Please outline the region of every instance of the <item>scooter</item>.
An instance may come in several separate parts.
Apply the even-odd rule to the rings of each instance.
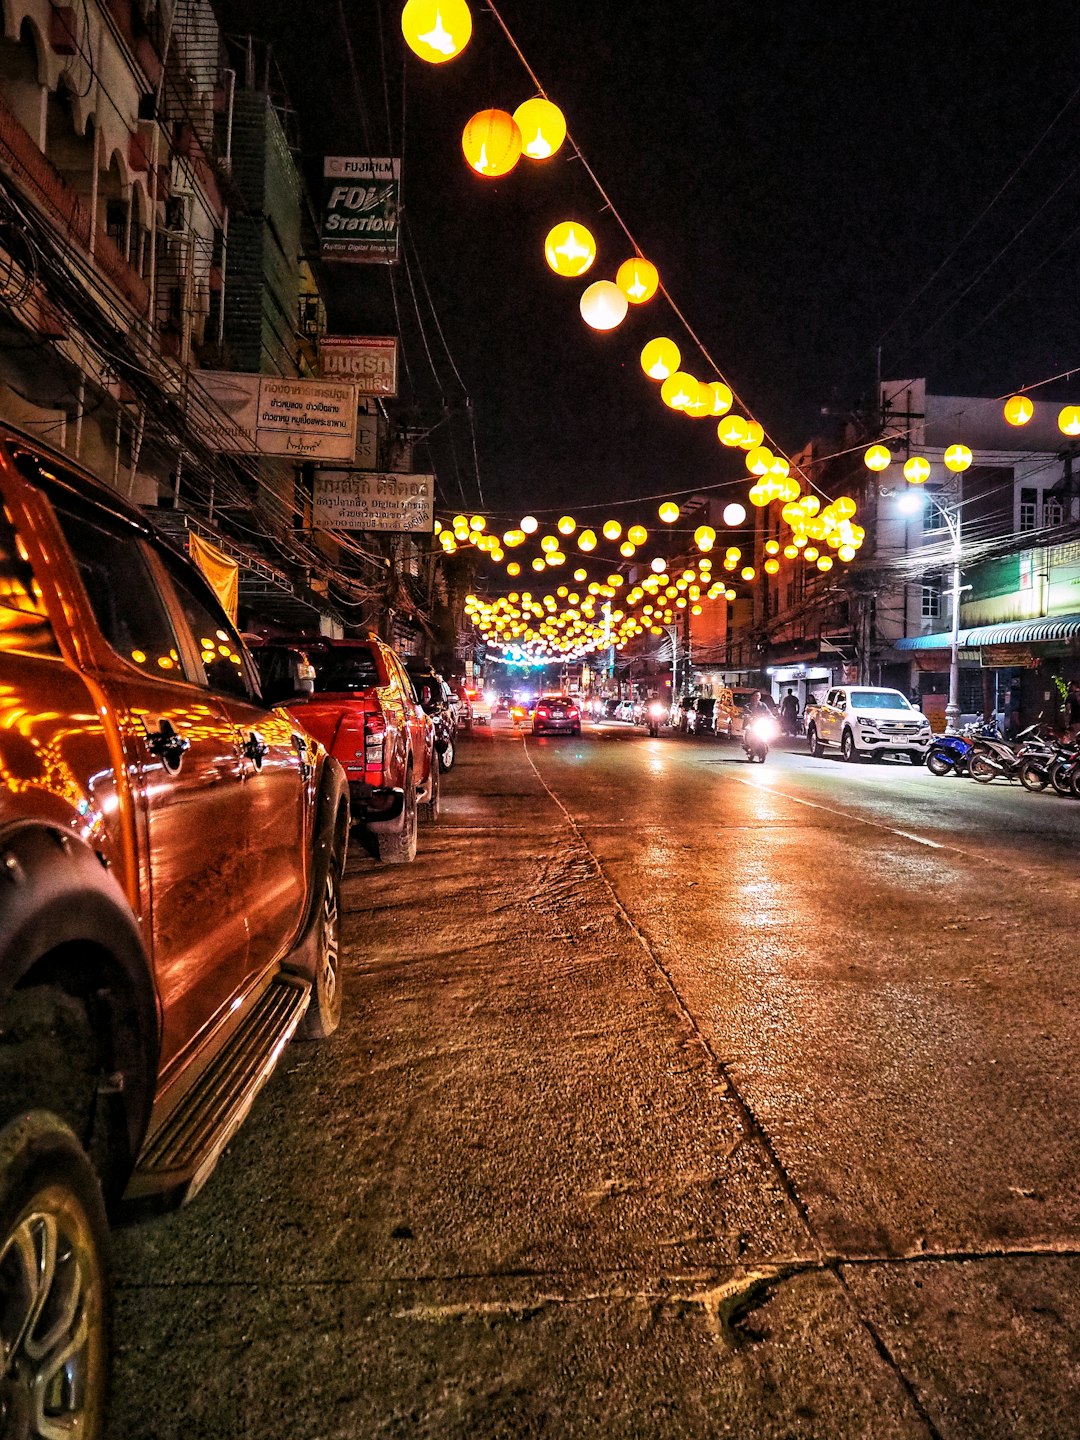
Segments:
[[[751,762],[764,763],[769,751],[769,745],[777,736],[780,730],[777,721],[769,715],[759,715],[745,722],[742,735],[742,743],[745,754]]]
[[[648,704],[646,712],[646,721],[650,737],[654,738],[658,736],[660,726],[664,719],[667,712],[667,707],[662,701],[654,700]]]
[[[941,777],[953,770],[959,777],[968,773],[968,761],[977,738],[1000,738],[995,727],[992,723],[965,727],[964,732],[949,735],[941,734],[935,736],[926,757],[926,768],[936,776]]]

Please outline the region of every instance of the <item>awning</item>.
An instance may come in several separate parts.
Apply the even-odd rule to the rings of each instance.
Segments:
[[[977,648],[985,646],[1059,642],[1080,636],[1080,614],[1068,614],[1032,620],[961,629],[958,634],[958,645],[963,648]],[[904,651],[950,650],[952,642],[951,632],[939,632],[929,635],[903,638],[894,642],[895,649]]]

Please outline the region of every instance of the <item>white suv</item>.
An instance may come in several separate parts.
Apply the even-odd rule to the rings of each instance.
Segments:
[[[898,690],[871,686],[846,686],[830,689],[823,704],[805,707],[806,734],[811,754],[818,755],[829,746],[838,746],[846,760],[855,761],[866,755],[876,758],[883,754],[906,754],[914,764],[923,764],[931,742],[931,728],[928,719]]]

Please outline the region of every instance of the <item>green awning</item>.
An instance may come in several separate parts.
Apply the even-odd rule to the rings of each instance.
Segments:
[[[961,629],[957,638],[961,648],[978,648],[987,646],[1058,642],[1080,636],[1080,614],[1068,614],[1023,621]],[[952,641],[951,632],[937,632],[929,635],[903,638],[893,643],[896,649],[905,651],[950,650]]]

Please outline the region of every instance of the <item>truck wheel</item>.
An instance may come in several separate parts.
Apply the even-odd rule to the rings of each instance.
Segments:
[[[415,860],[417,848],[417,814],[418,808],[414,774],[410,764],[406,777],[404,803],[401,830],[394,832],[381,832],[378,836],[377,847],[380,861],[389,864],[410,863]]]
[[[438,756],[433,754],[432,759],[430,784],[431,788],[429,799],[419,806],[423,820],[428,823],[433,823],[438,820],[441,812],[441,787],[440,766]]]
[[[99,1182],[73,1132],[48,1111],[33,1111],[11,1122],[0,1134],[0,1353],[5,1361],[0,1383],[0,1433],[6,1436],[78,1435],[81,1440],[99,1440],[103,1433],[108,1366],[109,1297],[106,1220]]]
[[[855,744],[852,732],[848,729],[845,729],[842,739],[842,754],[845,761],[850,762],[858,762],[860,758],[860,753]]]
[[[318,929],[315,976],[312,984],[309,1004],[297,1033],[300,1039],[324,1039],[331,1035],[339,1025],[342,1008],[342,993],[340,971],[340,869],[338,857],[332,856],[324,885],[317,924]]]
[[[816,757],[821,755],[823,747],[821,745],[816,728],[812,723],[808,728],[807,735],[808,747],[811,755]]]

